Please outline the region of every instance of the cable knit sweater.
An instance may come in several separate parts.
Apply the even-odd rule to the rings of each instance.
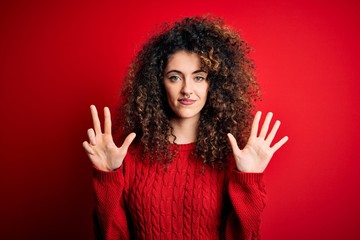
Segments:
[[[94,212],[95,218],[95,228],[99,239],[220,239],[260,239],[260,215],[264,208],[266,195],[262,179],[263,175],[255,173],[242,173],[236,170],[233,166],[221,171],[203,164],[190,155],[196,144],[183,144],[179,146],[177,157],[170,163],[166,164],[158,162],[152,162],[139,158],[135,150],[129,151],[121,167],[114,172],[104,172],[94,168],[95,208]]]

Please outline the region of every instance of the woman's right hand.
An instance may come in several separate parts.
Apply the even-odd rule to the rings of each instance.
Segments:
[[[136,136],[136,133],[130,133],[126,138],[123,143],[121,147],[117,147],[114,142],[112,137],[111,130],[111,120],[110,111],[108,107],[104,107],[104,133],[102,133],[101,126],[96,107],[93,105],[90,106],[93,122],[94,128],[92,128],[87,131],[89,139],[89,142],[85,141],[83,142],[83,146],[85,150],[93,165],[100,170],[105,171],[112,171],[120,167],[127,153],[128,148]]]

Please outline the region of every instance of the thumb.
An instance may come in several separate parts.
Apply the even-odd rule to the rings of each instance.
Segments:
[[[234,136],[230,133],[227,134],[227,135],[230,142],[230,144],[232,148],[233,153],[240,150],[238,146],[237,142]]]
[[[125,139],[122,146],[121,147],[126,153],[128,149],[128,148],[135,138],[136,136],[137,135],[133,132],[129,134]]]

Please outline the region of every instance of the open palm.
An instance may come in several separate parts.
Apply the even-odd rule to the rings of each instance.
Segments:
[[[105,107],[104,110],[104,133],[101,129],[101,126],[96,107],[93,105],[90,106],[94,128],[89,129],[88,132],[89,142],[85,141],[83,142],[83,146],[87,153],[89,158],[95,167],[101,170],[106,171],[111,171],[116,169],[120,167],[124,159],[127,152],[128,148],[134,139],[136,135],[133,133],[129,134],[124,141],[123,145],[121,147],[117,147],[114,142],[111,132],[111,119],[110,112],[109,108]]]
[[[258,134],[259,123],[261,116],[261,112],[258,111],[255,116],[252,125],[250,136],[246,145],[242,150],[238,148],[237,142],[234,136],[230,132],[228,135],[232,149],[236,164],[238,170],[242,172],[249,172],[260,173],[264,171],[269,163],[273,155],[281,146],[287,142],[288,138],[287,136],[284,137],[272,146],[270,146],[278,130],[280,125],[280,121],[276,121],[274,125],[269,134],[268,133],[270,123],[273,115],[271,112],[267,114],[259,135]]]

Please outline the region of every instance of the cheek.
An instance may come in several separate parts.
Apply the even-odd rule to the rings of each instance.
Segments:
[[[202,89],[202,95],[204,99],[205,97],[205,100],[208,96],[209,86],[207,85],[203,88]]]
[[[173,88],[165,87],[166,94],[167,100],[169,103],[173,101],[172,100],[177,96],[175,96],[175,92]]]

